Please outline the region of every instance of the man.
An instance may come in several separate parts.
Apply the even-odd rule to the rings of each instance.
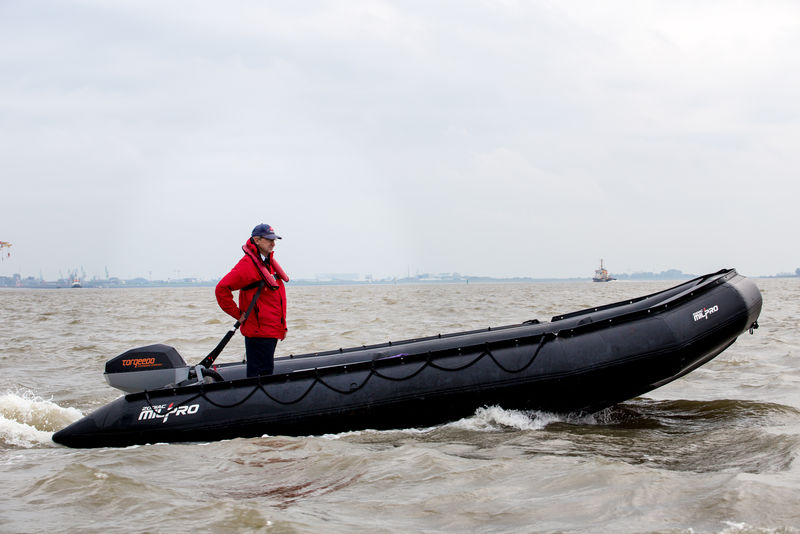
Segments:
[[[253,230],[250,238],[242,248],[245,254],[229,273],[217,285],[215,291],[216,299],[223,310],[241,323],[241,331],[245,338],[247,377],[272,374],[274,366],[274,353],[278,340],[284,339],[286,334],[286,295],[284,283],[290,280],[272,255],[276,239],[282,239],[269,224],[259,224]],[[231,292],[239,290],[239,301],[237,307]]]

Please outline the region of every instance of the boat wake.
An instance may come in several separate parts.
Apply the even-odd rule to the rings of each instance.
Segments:
[[[487,433],[529,431],[538,431],[546,429],[550,424],[559,423],[571,425],[602,425],[607,423],[604,411],[593,414],[559,414],[540,411],[528,411],[503,408],[495,405],[480,408],[471,416],[455,421],[429,427],[383,430],[370,429],[344,432],[336,434],[327,434],[321,437],[328,439],[352,439],[361,440],[373,435],[376,439],[393,438],[398,435],[419,436],[424,436],[443,432],[447,434],[449,430],[479,433]]]
[[[507,430],[541,430],[553,423],[562,423],[592,425],[601,423],[595,415],[573,414],[558,414],[539,411],[528,411],[505,409],[497,406],[479,408],[472,416],[443,426],[465,430],[483,432],[493,432]]]
[[[6,447],[13,447],[30,448],[44,446],[55,446],[51,439],[54,432],[66,425],[80,419],[83,415],[80,411],[74,408],[64,408],[53,402],[42,399],[29,391],[0,393],[0,444]]]

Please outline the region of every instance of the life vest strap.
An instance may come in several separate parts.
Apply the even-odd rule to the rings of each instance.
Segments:
[[[264,282],[272,289],[277,289],[279,286],[272,273],[270,273],[258,254],[257,254],[246,244],[241,248],[244,252],[253,262]],[[274,258],[271,262],[275,265]]]

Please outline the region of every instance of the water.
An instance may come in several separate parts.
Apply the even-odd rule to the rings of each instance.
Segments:
[[[800,533],[800,279],[757,279],[765,300],[759,328],[753,336],[746,334],[714,361],[660,390],[592,416],[558,416],[485,407],[466,419],[431,428],[358,432],[301,438],[277,436],[194,444],[165,444],[117,449],[70,450],[51,443],[52,432],[119,396],[102,379],[104,361],[130,348],[162,341],[176,347],[188,362],[200,361],[234,322],[217,308],[211,288],[96,290],[0,290],[0,369],[4,378],[0,391],[0,532],[231,532],[537,532]],[[669,282],[614,282],[610,284],[572,284],[289,287],[289,337],[277,347],[279,355],[345,347],[538,319],[654,292],[673,284]],[[244,353],[242,338],[237,335],[218,361],[237,361]]]

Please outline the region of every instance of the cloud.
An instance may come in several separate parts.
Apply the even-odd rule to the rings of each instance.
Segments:
[[[4,189],[19,187],[0,215],[0,238],[14,243],[14,256],[1,269],[53,278],[57,271],[84,265],[88,273],[102,275],[104,266],[118,276],[222,276],[236,259],[241,242],[258,221],[273,224],[287,236],[277,250],[294,276],[311,277],[320,272],[354,272],[386,276],[421,270],[493,275],[588,276],[601,256],[612,270],[714,270],[730,264],[751,275],[796,269],[800,259],[785,246],[798,222],[795,208],[798,128],[798,7],[791,3],[633,2],[551,4],[547,2],[475,2],[452,5],[417,2],[319,2],[279,6],[255,2],[15,2],[0,5],[0,156]]]

